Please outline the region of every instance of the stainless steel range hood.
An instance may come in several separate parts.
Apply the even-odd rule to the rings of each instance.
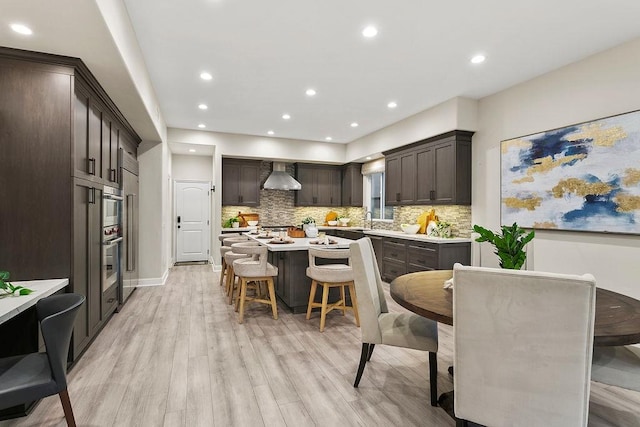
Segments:
[[[284,163],[280,162],[273,162],[272,171],[263,186],[264,189],[279,190],[300,190],[302,185],[290,175],[286,173],[286,167]]]

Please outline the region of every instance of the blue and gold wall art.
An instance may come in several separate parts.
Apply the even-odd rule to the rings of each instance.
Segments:
[[[524,228],[570,230],[617,233],[640,234],[640,111],[624,114],[508,140],[501,142],[501,223],[507,225],[516,222]]]

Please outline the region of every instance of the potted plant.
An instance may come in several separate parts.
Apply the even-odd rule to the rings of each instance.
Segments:
[[[31,289],[20,286],[15,286],[8,282],[10,275],[10,273],[6,271],[0,271],[0,292],[1,290],[0,296],[17,295],[27,295],[33,292]]]
[[[444,221],[437,220],[436,223],[434,233],[437,236],[443,238],[450,238],[451,236],[451,223]]]
[[[350,221],[350,218],[345,215],[339,215],[337,219],[340,223],[343,226],[347,226]]]
[[[312,217],[308,216],[302,220],[302,229],[305,230],[312,224],[315,226],[315,219]]]
[[[239,217],[235,216],[226,220],[223,224],[223,228],[237,228],[239,227],[240,219]]]
[[[478,242],[489,242],[493,244],[495,248],[495,252],[498,256],[500,260],[500,268],[520,270],[526,259],[526,253],[523,248],[534,238],[535,234],[533,230],[528,233],[514,222],[512,226],[501,226],[501,234],[497,234],[492,231],[478,225],[474,225],[473,230],[481,236],[475,239]]]

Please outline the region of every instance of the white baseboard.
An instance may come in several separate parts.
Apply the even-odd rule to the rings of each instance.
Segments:
[[[138,282],[138,287],[157,286],[164,286],[168,277],[169,271],[167,268],[161,278],[155,278],[139,279]]]

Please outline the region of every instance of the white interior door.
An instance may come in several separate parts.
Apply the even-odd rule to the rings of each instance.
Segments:
[[[210,209],[210,184],[206,182],[184,182],[176,181],[175,185],[176,215],[175,221],[176,231],[176,262],[195,261],[204,261],[209,259],[210,233],[209,229]]]

